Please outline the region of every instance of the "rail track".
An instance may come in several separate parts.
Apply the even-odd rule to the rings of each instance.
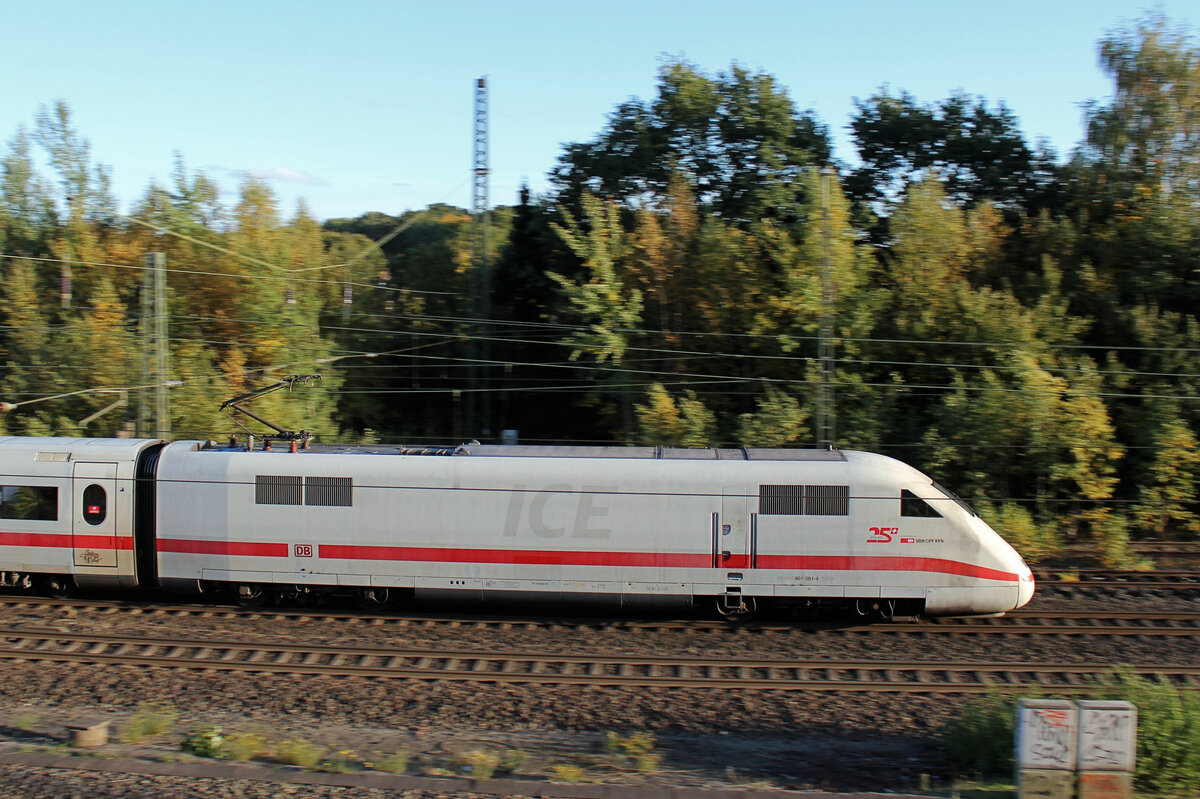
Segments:
[[[585,629],[642,632],[671,631],[712,635],[756,635],[777,633],[816,632],[863,635],[947,635],[1098,636],[1174,638],[1200,636],[1200,611],[1147,612],[1049,611],[1018,610],[1002,617],[902,620],[889,623],[824,622],[760,620],[733,624],[727,621],[699,619],[637,619],[487,616],[451,614],[377,614],[320,609],[293,608],[247,609],[229,606],[208,606],[130,602],[115,600],[82,600],[10,595],[0,597],[0,619],[21,608],[64,609],[77,615],[83,613],[120,617],[227,619],[231,621],[261,619],[350,626],[393,627],[399,631],[439,628],[481,631],[492,629]]]
[[[1091,690],[1090,682],[1111,671],[1111,664],[979,662],[945,664],[884,660],[814,660],[670,656],[548,655],[544,652],[451,650],[441,647],[362,647],[251,643],[202,639],[66,633],[19,628],[0,628],[0,660],[295,675],[317,675],[342,678],[395,679],[485,683],[690,688],[787,691],[827,691],[958,694],[986,692],[998,685],[1016,687],[1036,685],[1056,693],[1078,693]],[[1134,665],[1132,670],[1200,688],[1200,666]]]
[[[1200,591],[1200,571],[1195,570],[1163,569],[1156,569],[1148,571],[1101,569],[1059,569],[1057,570],[1045,570],[1036,574],[1038,587],[1043,588],[1052,586],[1057,588],[1090,587],[1098,584],[1164,590],[1187,591],[1191,592]]]

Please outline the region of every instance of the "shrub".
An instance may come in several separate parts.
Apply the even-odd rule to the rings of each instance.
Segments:
[[[1163,677],[1154,680],[1141,677],[1127,666],[1115,669],[1100,685],[1105,698],[1126,700],[1134,704],[1138,712],[1137,757],[1135,780],[1138,788],[1149,791],[1168,793],[1181,792],[1185,794],[1200,784],[1200,694],[1192,690],[1180,689]]]
[[[1014,732],[1017,697],[991,689],[988,693],[969,702],[960,713],[950,720],[940,732],[939,742],[951,761],[959,766],[994,774],[1011,771],[1013,764]]]
[[[496,753],[488,750],[474,749],[456,755],[453,760],[454,765],[460,769],[469,769],[473,777],[483,780],[489,779],[493,776],[497,766],[500,762],[500,756]]]
[[[277,747],[276,756],[279,761],[286,764],[298,766],[307,769],[311,769],[319,763],[324,752],[323,748],[303,739],[286,739]]]
[[[1039,525],[1027,509],[1015,503],[1002,503],[997,506],[986,504],[980,505],[980,515],[1012,545],[1028,563],[1038,563],[1060,555],[1063,544],[1058,533],[1051,525]]]
[[[372,767],[380,771],[400,774],[406,772],[408,768],[409,756],[407,749],[402,749],[394,753],[380,756],[373,761]]]
[[[223,756],[223,747],[225,740],[221,732],[221,727],[209,726],[194,731],[184,738],[181,744],[181,749],[187,753],[202,757],[215,758]]]
[[[354,759],[355,756],[353,750],[341,750],[329,758],[323,761],[317,766],[317,770],[325,772],[344,774],[358,771]]]
[[[1200,781],[1200,693],[1172,685],[1167,678],[1146,679],[1126,666],[1117,668],[1097,685],[1097,698],[1126,700],[1137,706],[1138,718],[1136,784],[1139,789],[1151,792],[1189,794]],[[1012,767],[1016,697],[993,691],[972,702],[943,728],[939,736],[942,747],[954,764],[994,774],[1007,774]]]
[[[573,764],[555,764],[550,767],[551,775],[551,779],[555,781],[569,783],[578,783],[584,780],[585,773],[583,768]]]
[[[264,736],[254,733],[231,733],[225,737],[222,747],[222,756],[235,761],[247,761],[263,755],[268,751],[267,741]]]
[[[653,752],[656,742],[655,738],[650,733],[640,732],[635,733],[626,738],[609,731],[602,748],[613,757],[616,765],[630,765],[640,773],[649,773],[657,770],[662,756]]]
[[[168,702],[141,702],[137,710],[125,724],[121,725],[118,740],[123,743],[137,743],[148,738],[159,737],[168,733],[173,727],[178,717],[178,711]]]
[[[505,750],[500,759],[497,769],[500,773],[509,774],[516,772],[523,766],[527,759],[527,754],[521,750],[511,750]]]

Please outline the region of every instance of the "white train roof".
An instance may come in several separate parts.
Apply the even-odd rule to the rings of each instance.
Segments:
[[[503,457],[691,460],[845,462],[846,454],[839,450],[808,449],[636,447],[614,446],[512,445],[489,445],[472,442],[455,446],[355,445],[314,444],[298,453],[338,454],[421,455],[463,457]],[[243,446],[230,447],[209,442],[201,448],[205,451],[230,452],[245,451]],[[291,454],[287,444],[276,444],[268,452],[258,447],[258,452]]]

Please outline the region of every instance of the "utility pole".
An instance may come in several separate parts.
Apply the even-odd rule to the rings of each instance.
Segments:
[[[150,420],[149,401],[144,392],[139,394],[137,429],[137,436],[169,439],[171,430],[169,400],[169,343],[167,333],[166,264],[165,254],[160,252],[146,253],[144,278],[141,293],[141,308],[140,331],[143,353],[143,385],[155,385],[155,398],[154,419]]]
[[[832,168],[822,168],[820,179],[821,191],[821,232],[823,241],[821,264],[821,311],[819,331],[818,353],[820,380],[818,385],[816,430],[818,446],[825,449],[833,448],[835,441],[835,426],[836,414],[833,385],[834,375],[834,291],[832,253],[831,185],[833,177]]]
[[[140,306],[137,331],[141,347],[141,386],[151,386],[153,367],[152,359],[153,281],[153,269],[154,253],[147,253],[144,260],[145,266],[142,283],[139,290]],[[146,389],[137,392],[137,410],[135,428],[135,435],[140,438],[151,437],[150,409]]]
[[[490,345],[487,335],[487,321],[491,315],[490,288],[490,268],[488,251],[490,218],[489,201],[488,124],[487,77],[479,77],[476,82],[474,112],[474,142],[472,216],[475,231],[474,278],[473,302],[476,320],[472,326],[469,351],[472,355],[469,368],[468,415],[468,429],[485,438],[491,436],[491,396],[483,376],[489,371]]]

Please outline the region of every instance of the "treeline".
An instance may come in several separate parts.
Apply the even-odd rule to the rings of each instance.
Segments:
[[[222,400],[290,374],[321,373],[319,383],[262,399],[257,412],[332,441],[498,440],[509,429],[523,441],[712,446],[813,446],[819,439],[900,456],[955,488],[1034,560],[1052,556],[1065,541],[1094,540],[1106,563],[1129,563],[1129,538],[1197,538],[1200,253],[1200,52],[1189,34],[1155,16],[1100,42],[1101,63],[1114,82],[1112,100],[1088,107],[1086,137],[1068,158],[1027,142],[1012,111],[963,94],[932,103],[884,90],[858,103],[851,125],[859,166],[835,162],[827,126],[794,105],[772,76],[736,67],[713,75],[680,60],[662,66],[655,97],[620,104],[594,140],[565,146],[545,195],[491,210],[487,235],[465,210],[439,205],[395,217],[379,213],[318,223],[302,207],[285,222],[266,186],[247,180],[234,206],[222,206],[212,183],[179,163],[171,187],[152,186],[128,216],[116,215],[107,180],[61,104],[40,113],[32,132],[18,131],[0,168],[0,228],[3,262],[0,399],[15,406],[0,418],[4,431],[21,434],[108,434],[129,428],[134,408],[111,409],[115,399],[144,397],[143,254],[167,254],[171,354],[171,432],[176,437],[225,437],[237,428],[216,411]],[[818,359],[822,324],[834,334],[832,372]],[[831,390],[836,414],[819,426],[817,396]],[[48,180],[34,170],[34,147],[45,153],[54,174]]]

